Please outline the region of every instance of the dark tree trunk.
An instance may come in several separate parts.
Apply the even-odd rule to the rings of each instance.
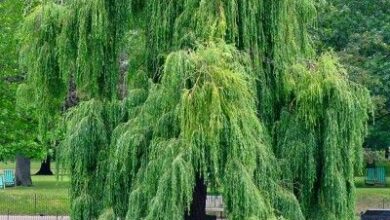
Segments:
[[[196,178],[196,184],[193,193],[193,199],[192,203],[190,207],[190,212],[186,211],[185,216],[185,220],[205,220],[206,218],[206,208],[207,190],[207,186],[205,185],[204,178],[200,175],[198,174]]]
[[[65,101],[63,105],[63,110],[64,112],[71,108],[75,106],[79,103],[79,99],[77,93],[76,83],[73,75],[71,75],[71,76],[68,83],[68,88],[67,95]]]
[[[18,154],[16,157],[16,169],[15,173],[16,179],[16,185],[18,186],[22,185],[23,186],[31,186],[32,184],[30,169],[30,159],[22,155]]]
[[[53,175],[53,172],[51,170],[51,157],[49,156],[47,156],[46,160],[42,161],[40,169],[35,175]]]

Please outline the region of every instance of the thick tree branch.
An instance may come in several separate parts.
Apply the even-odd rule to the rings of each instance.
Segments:
[[[1,78],[1,80],[6,82],[7,83],[19,83],[24,81],[25,79],[25,75],[16,75],[12,76],[8,76]]]

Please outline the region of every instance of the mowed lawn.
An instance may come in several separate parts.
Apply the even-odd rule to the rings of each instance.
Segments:
[[[57,176],[32,176],[33,183],[33,187],[7,187],[6,190],[0,190],[0,215],[5,214],[32,215],[36,214],[51,215],[69,215],[69,200],[68,195],[69,179],[68,177],[64,177],[57,180]],[[355,182],[357,189],[356,213],[359,213],[369,208],[390,208],[390,178],[387,178],[387,187],[378,188],[365,186],[364,181],[364,177],[356,177]],[[40,162],[32,162],[31,173],[33,174],[37,172],[40,166]],[[0,170],[9,168],[14,169],[14,163],[0,163]],[[56,166],[52,163],[53,168]]]
[[[69,177],[60,177],[58,181],[56,176],[36,176],[32,175],[33,186],[29,187],[8,187],[4,190],[0,190],[0,214],[23,215],[39,214],[46,215],[68,215],[69,211],[69,201],[68,197]],[[39,169],[41,163],[33,161],[31,165],[31,173],[35,174]],[[14,163],[0,163],[0,170],[5,169],[14,169]],[[53,168],[56,166],[52,163]]]
[[[366,186],[364,183],[364,177],[356,177],[355,180],[355,184],[357,188],[356,193],[356,207],[357,213],[360,213],[370,208],[373,209],[383,208],[390,209],[390,177],[387,177],[387,183],[385,187],[374,187]]]

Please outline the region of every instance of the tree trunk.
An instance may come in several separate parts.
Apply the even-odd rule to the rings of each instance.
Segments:
[[[199,173],[196,178],[196,184],[193,193],[193,200],[189,211],[191,212],[186,211],[185,216],[185,220],[204,220],[207,218],[206,215],[206,207],[207,191],[207,187],[204,182],[204,179]]]
[[[67,95],[65,101],[63,105],[63,111],[65,112],[69,109],[75,106],[79,103],[79,99],[77,93],[76,83],[73,75],[71,75],[68,84],[68,88]]]
[[[51,170],[51,157],[49,156],[47,156],[46,160],[42,161],[40,169],[35,175],[53,175],[53,172]]]
[[[31,186],[32,184],[30,169],[30,159],[22,155],[18,154],[16,157],[16,175],[15,173],[16,179],[16,185],[18,186],[22,185],[23,186]]]

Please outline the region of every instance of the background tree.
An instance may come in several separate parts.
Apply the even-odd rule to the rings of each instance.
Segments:
[[[26,112],[26,107],[22,102],[24,100],[18,100],[17,95],[19,85],[23,83],[25,79],[25,75],[19,66],[18,61],[18,57],[19,39],[18,30],[23,19],[25,1],[6,1],[0,2],[0,11],[1,15],[0,20],[1,25],[0,30],[0,52],[2,55],[0,58],[0,141],[0,160],[16,159],[16,173],[17,185],[31,185],[30,168],[29,169],[30,158],[36,158],[40,159],[44,157],[46,153],[46,147],[37,140],[37,128],[38,124],[32,112]]]
[[[75,219],[143,219],[204,219],[207,188],[214,189],[223,195],[228,219],[354,219],[354,171],[361,163],[361,148],[371,103],[367,89],[351,82],[333,54],[315,55],[307,30],[315,17],[314,1],[306,0],[257,1],[151,0],[147,1],[75,0],[61,6],[51,2],[38,6],[25,22],[28,39],[25,44],[29,48],[23,56],[29,69],[28,86],[33,85],[42,114],[41,127],[47,129],[49,112],[59,110],[56,100],[65,100],[67,83],[74,79],[80,103],[65,114],[65,133],[62,149],[63,165],[71,174],[71,216]],[[129,91],[123,100],[123,83],[120,79],[120,49],[124,42],[125,31],[129,31]]]
[[[390,128],[390,116],[389,112],[390,108],[389,78],[390,74],[390,1],[369,1],[365,0],[361,1],[353,0],[342,1],[336,0],[329,0],[319,7],[319,33],[320,49],[331,47],[338,53],[342,63],[347,69],[350,79],[361,84],[366,86],[371,92],[375,106],[375,117],[370,124],[370,131],[365,143],[365,147],[376,148],[387,148],[390,144],[390,137],[388,132]]]

